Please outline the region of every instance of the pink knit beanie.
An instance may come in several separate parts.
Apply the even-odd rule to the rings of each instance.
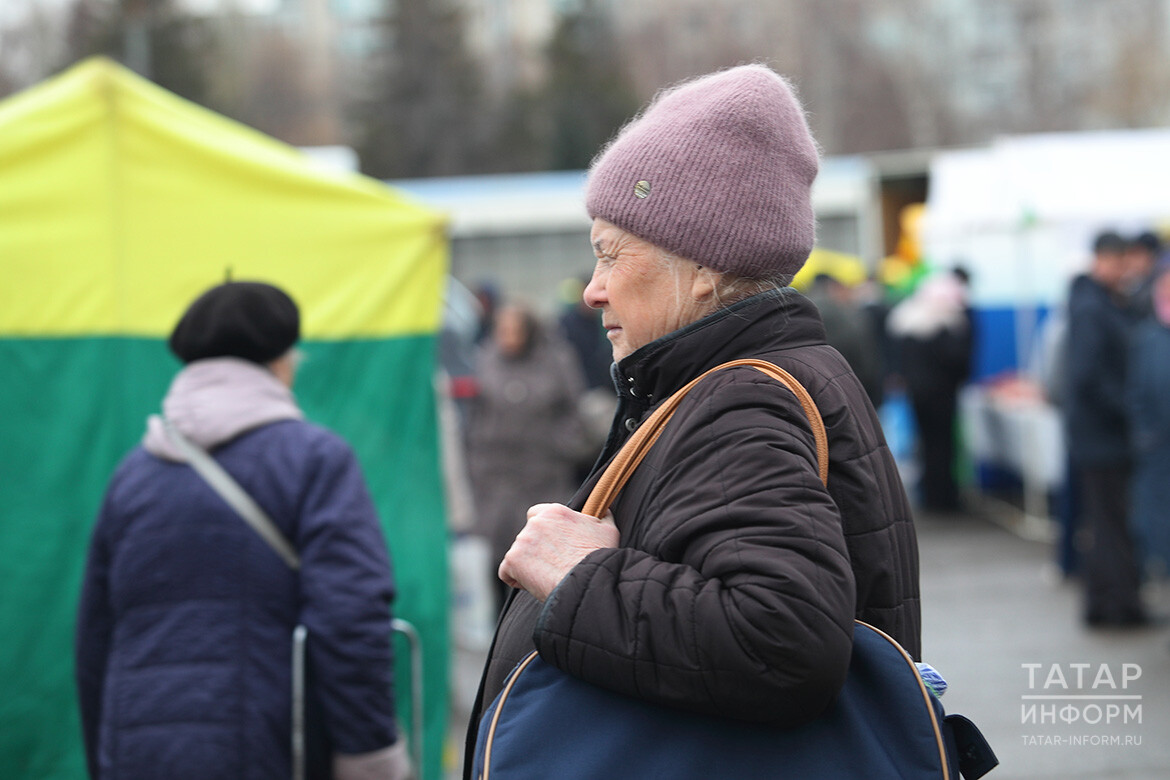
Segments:
[[[590,217],[599,217],[659,247],[713,269],[753,278],[795,274],[804,264],[815,242],[815,222],[811,202],[811,186],[818,170],[818,152],[801,107],[789,83],[765,65],[746,65],[715,73],[682,84],[659,95],[601,151],[592,164],[586,188],[586,206]]]

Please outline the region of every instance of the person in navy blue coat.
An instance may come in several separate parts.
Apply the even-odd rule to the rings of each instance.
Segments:
[[[1126,244],[1115,232],[1104,232],[1095,239],[1089,272],[1072,280],[1067,314],[1069,323],[1064,416],[1068,450],[1081,490],[1081,505],[1088,537],[1084,552],[1085,620],[1093,628],[1114,628],[1138,626],[1149,622],[1140,595],[1140,575],[1128,522],[1132,457],[1126,405],[1129,348],[1135,323],[1125,295],[1127,268],[1124,255]]]
[[[154,416],[142,443],[128,454],[112,477],[93,532],[80,603],[76,640],[76,673],[89,772],[93,778],[227,778],[256,780],[291,776],[291,636],[298,623],[308,627],[309,777],[405,777],[410,773],[404,746],[396,727],[392,686],[391,609],[394,587],[385,540],[356,458],[342,438],[305,420],[291,392],[300,324],[296,305],[282,290],[262,283],[234,282],[212,288],[192,304],[171,336],[170,347],[186,365],[176,376],[163,403],[163,414],[183,435],[212,454],[264,510],[299,553],[301,569],[295,572],[186,462]]]
[[[1164,265],[1156,271],[1150,286],[1152,314],[1138,327],[1131,350],[1127,400],[1134,464],[1131,504],[1131,525],[1139,551],[1139,564],[1143,564],[1152,577],[1170,578],[1170,265]]]

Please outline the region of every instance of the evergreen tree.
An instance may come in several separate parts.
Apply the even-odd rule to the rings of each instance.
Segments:
[[[473,171],[486,129],[481,102],[479,80],[463,40],[463,26],[460,13],[449,0],[397,0],[393,14],[385,19],[381,46],[371,62],[369,87],[353,114],[363,172],[379,178],[411,177],[460,174]]]
[[[548,140],[548,167],[552,169],[575,169],[587,167],[594,155],[637,110],[639,102],[630,87],[609,18],[586,2],[580,11],[562,17],[549,48],[550,75],[545,97],[550,117],[550,136]]]
[[[486,170],[512,171],[565,170],[585,168],[603,145],[637,109],[639,104],[629,83],[624,60],[620,58],[609,19],[590,5],[561,17],[545,52],[547,73],[539,87],[515,91],[494,114],[496,121],[492,126],[491,151],[486,160]]]
[[[476,162],[476,167],[482,172],[488,173],[503,172],[527,172],[547,170],[549,166],[549,140],[551,136],[551,113],[548,106],[546,90],[543,86],[537,89],[525,89],[515,90],[504,98],[500,105],[489,111],[489,116],[494,120],[489,129],[491,134],[488,148]]]
[[[213,28],[209,21],[186,13],[177,0],[75,0],[70,10],[67,33],[69,44],[63,67],[92,55],[103,54],[119,61],[172,92],[203,105],[209,105],[209,71],[217,56],[217,43]]]

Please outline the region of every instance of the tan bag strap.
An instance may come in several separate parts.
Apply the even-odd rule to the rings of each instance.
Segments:
[[[828,484],[828,442],[824,424],[816,405],[811,396],[799,381],[788,372],[769,362],[757,359],[741,359],[724,363],[705,372],[672,395],[652,413],[648,419],[638,428],[609,464],[590,494],[582,511],[587,515],[602,518],[626,482],[657,440],[666,424],[689,391],[707,376],[717,371],[740,366],[755,368],[788,388],[797,396],[812,428],[816,448],[818,471],[822,483]]]

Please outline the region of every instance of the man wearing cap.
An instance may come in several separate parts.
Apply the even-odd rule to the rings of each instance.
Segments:
[[[849,664],[854,617],[880,626],[915,656],[920,650],[917,547],[908,501],[865,390],[842,356],[828,345],[815,305],[787,285],[813,247],[815,224],[810,198],[819,158],[802,109],[788,83],[766,66],[752,64],[705,76],[662,94],[593,161],[586,189],[596,267],[583,299],[601,312],[612,348],[620,409],[598,464],[604,465],[664,399],[707,370],[734,359],[762,358],[793,374],[811,394],[828,429],[828,481],[821,483],[812,425],[794,394],[751,367],[728,368],[701,381],[685,399],[602,520],[579,513],[601,472],[598,467],[568,504],[535,505],[498,573],[515,590],[503,614],[481,688],[477,716],[489,705],[518,659],[535,648],[546,662],[589,683],[665,706],[743,720],[796,724],[817,718],[840,690]]]
[[[158,415],[150,418],[144,441],[126,456],[111,480],[93,532],[81,598],[76,641],[76,671],[89,772],[93,778],[289,778],[291,771],[291,635],[297,624],[308,627],[309,777],[406,777],[409,763],[395,724],[391,679],[391,605],[394,589],[384,538],[356,459],[347,444],[330,432],[305,421],[292,393],[299,328],[299,309],[283,290],[258,282],[231,282],[209,289],[190,306],[170,336],[170,348],[183,364],[161,405],[166,421],[190,443],[209,452],[269,517],[301,559],[297,572],[194,470]]]

